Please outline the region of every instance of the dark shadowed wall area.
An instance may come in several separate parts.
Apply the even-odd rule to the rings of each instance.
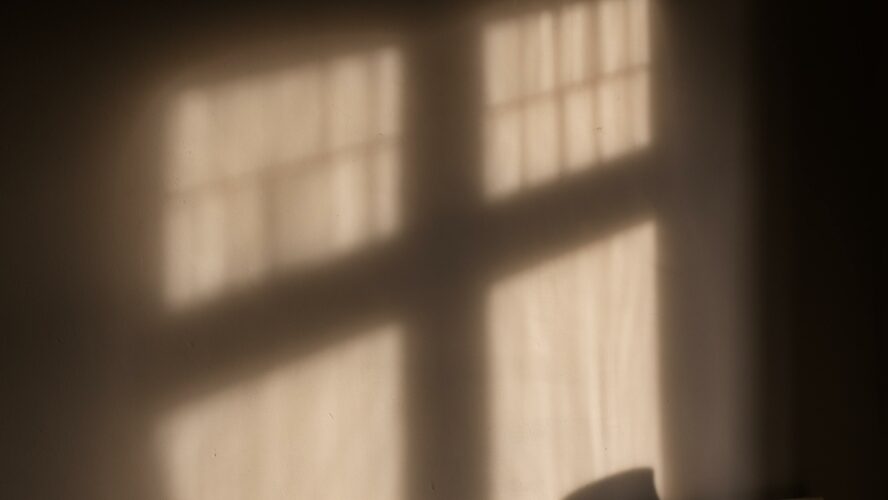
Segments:
[[[375,488],[365,498],[499,499],[557,491],[551,499],[614,499],[879,498],[884,402],[883,341],[876,323],[876,234],[882,218],[871,196],[878,183],[860,170],[881,168],[864,150],[857,111],[872,95],[843,76],[867,69],[844,55],[872,47],[823,27],[860,15],[811,6],[804,14],[772,2],[650,0],[650,60],[632,70],[650,80],[648,135],[637,133],[638,149],[554,180],[533,181],[501,199],[484,179],[507,179],[486,154],[485,30],[498,22],[579,2],[362,2],[348,0],[324,2],[240,2],[47,6],[14,5],[2,23],[3,244],[2,411],[0,498],[121,499],[278,498],[261,478],[276,465],[234,457],[223,468],[193,466],[183,442],[217,424],[233,450],[242,445],[229,429],[266,444],[275,422],[251,418],[250,407],[265,408],[253,395],[285,385],[328,418],[377,443],[379,470],[355,468],[351,477],[323,476],[311,498],[362,498],[348,487],[362,477]],[[400,199],[395,219],[368,195],[355,210],[349,177],[323,177],[297,195],[307,198],[328,185],[346,186],[330,217],[344,228],[334,257],[275,267],[265,248],[251,278],[222,280],[212,269],[213,250],[191,263],[206,272],[169,293],[168,247],[169,190],[169,104],[191,89],[215,89],[231,81],[264,87],[264,78],[332,60],[334,96],[336,61],[353,56],[370,58],[394,48],[400,70],[400,126],[363,137],[362,153],[395,152],[399,175],[389,194]],[[627,385],[609,385],[594,408],[616,417],[599,432],[632,453],[603,452],[599,472],[565,488],[588,457],[565,423],[563,435],[534,434],[534,407],[521,422],[506,395],[532,369],[544,373],[538,394],[559,409],[573,404],[553,387],[577,373],[594,373],[613,358]],[[602,341],[601,359],[545,357],[586,343],[565,333],[563,344],[503,344],[511,329],[532,332],[588,310],[654,319],[630,352]],[[653,260],[624,265],[639,276],[628,308],[558,305],[576,262],[596,262],[605,270],[619,266],[621,251]],[[244,269],[253,269],[249,242],[327,253],[323,236],[314,251],[247,232],[231,236]],[[323,454],[338,437],[308,433],[300,438]],[[242,477],[242,492],[205,484],[206,477]],[[326,118],[346,129],[359,118],[334,108]],[[533,450],[569,450],[577,459],[536,457]],[[511,447],[508,431],[526,424],[528,440]],[[285,455],[295,470],[314,471],[309,451],[306,459]],[[288,189],[284,181],[257,176],[261,189]],[[250,140],[236,129],[218,148]],[[499,459],[529,449],[524,466]],[[179,411],[164,442],[156,430]],[[531,159],[543,138],[522,140]],[[547,296],[532,285],[547,278],[555,291]],[[509,352],[527,355],[519,369],[509,364]],[[534,491],[537,473],[558,478]],[[396,393],[365,391],[389,380]],[[275,412],[299,420],[304,407]],[[281,224],[281,215],[261,220],[265,228]],[[384,116],[381,96],[368,115]],[[211,209],[197,228],[213,227]],[[367,86],[384,90],[383,76]]]
[[[878,463],[885,447],[886,376],[883,367],[886,351],[884,314],[880,305],[885,264],[885,245],[879,242],[884,219],[879,200],[884,199],[885,177],[880,168],[870,168],[879,161],[877,114],[873,115],[874,73],[875,29],[867,28],[873,13],[863,4],[841,6],[828,2],[815,2],[800,9],[791,5],[760,5],[757,14],[756,51],[759,63],[757,137],[760,154],[757,213],[761,230],[760,257],[760,378],[763,432],[762,464],[771,497],[821,495],[825,498],[874,498],[884,495],[885,487]]]

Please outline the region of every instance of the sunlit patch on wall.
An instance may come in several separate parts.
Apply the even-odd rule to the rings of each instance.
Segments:
[[[288,499],[339,500],[395,500],[403,498],[404,466],[402,371],[402,336],[398,327],[388,326],[364,333],[305,359],[299,359],[259,378],[240,382],[213,395],[187,403],[162,419],[157,432],[157,444],[170,500],[283,500]]]
[[[661,459],[657,349],[656,230],[654,221],[644,223],[509,277],[494,285],[488,297],[487,316],[491,411],[489,416],[491,484],[490,498],[497,500],[559,500],[574,490],[609,475],[637,467],[652,468],[656,476],[661,470]]]
[[[483,37],[485,121],[484,182],[487,196],[496,198],[544,183],[571,172],[587,169],[648,145],[651,140],[649,86],[649,0],[599,0],[595,2],[570,3],[554,8],[494,22],[485,27]]]
[[[171,305],[191,304],[231,288],[259,280],[273,270],[308,266],[388,238],[399,228],[401,55],[390,48],[241,80],[187,90],[176,99],[171,110],[165,201],[165,295]]]

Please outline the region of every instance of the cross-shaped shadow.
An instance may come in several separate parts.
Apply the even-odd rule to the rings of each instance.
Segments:
[[[551,155],[558,173],[548,182],[535,182],[533,162],[518,165],[520,182],[503,198],[484,169],[501,169],[505,152],[487,156],[484,81],[494,63],[484,64],[485,26],[500,26],[496,22],[438,24],[426,32],[301,66],[260,71],[235,90],[214,83],[205,94],[188,92],[175,138],[172,184],[157,206],[167,250],[158,257],[169,287],[155,317],[134,340],[131,391],[145,430],[133,447],[151,482],[164,485],[147,496],[190,499],[216,477],[222,492],[236,496],[232,483],[251,491],[238,476],[257,466],[253,483],[277,465],[292,467],[296,474],[320,473],[311,462],[330,452],[333,466],[356,456],[376,489],[353,491],[332,474],[300,482],[325,485],[326,490],[296,490],[315,498],[392,497],[489,498],[516,472],[497,462],[526,445],[538,453],[565,453],[550,460],[561,482],[523,489],[531,497],[543,492],[558,494],[625,466],[652,465],[658,455],[655,230],[640,243],[618,243],[631,228],[657,225],[649,125],[631,127],[617,117],[650,117],[650,112],[619,111],[627,94],[600,88],[585,72],[581,83],[594,96],[579,120],[598,124],[609,139],[586,138],[607,155],[581,150],[568,124],[575,81],[551,94],[557,103]],[[571,262],[553,278],[555,288],[605,281],[539,313],[547,292],[530,282],[506,286],[512,278],[565,260]],[[567,26],[591,26],[579,38],[599,36],[594,22],[631,24],[630,7],[616,15],[594,2],[564,6],[564,13],[589,4],[580,21],[568,16],[545,32],[556,46]],[[635,471],[570,496],[622,491],[634,494],[653,481]],[[395,99],[382,89],[385,69],[374,62],[378,54],[396,54],[403,83]],[[580,414],[586,418],[534,448],[534,427],[566,425]],[[525,341],[491,333],[510,321],[540,324],[525,331]],[[518,415],[516,401],[501,394],[515,390],[537,395],[536,408]],[[402,100],[403,123],[368,125],[392,107],[391,100]],[[292,103],[309,125],[268,118]],[[590,312],[602,317],[557,325],[553,315]],[[289,431],[306,447],[293,454],[267,448],[286,444]],[[594,349],[557,374],[549,370],[581,349]],[[500,289],[519,298],[505,309],[492,307]],[[286,139],[273,139],[283,129],[302,139],[303,157]],[[511,362],[526,364],[511,373],[498,359],[513,349]],[[389,332],[381,344],[363,343],[381,326]],[[536,144],[531,120],[522,125],[525,144]],[[157,426],[173,427],[156,454]],[[499,429],[514,429],[518,448],[510,446],[510,436],[494,439]],[[311,431],[337,425],[332,442]],[[553,410],[563,404],[592,405],[592,410]],[[293,423],[320,411],[323,423]],[[267,461],[249,462],[243,457],[263,450]],[[532,50],[523,50],[526,61],[548,60]],[[388,398],[392,407],[373,412],[378,398]],[[270,386],[279,386],[280,395],[260,400]],[[367,391],[381,396],[351,407]],[[651,437],[651,443],[632,443],[632,433]],[[588,260],[592,274],[574,280]],[[291,423],[272,425],[267,411]],[[280,471],[276,485],[295,480]],[[547,358],[538,356],[539,345],[554,352]],[[355,387],[324,385],[330,378]],[[531,339],[540,332],[562,340]],[[631,381],[632,373],[644,373],[640,385]],[[281,403],[294,393],[303,395],[294,403]],[[518,156],[533,158],[543,153],[528,150]],[[354,356],[336,354],[351,344]],[[619,425],[649,427],[621,432]],[[299,88],[287,94],[286,81]],[[607,9],[624,7],[608,0]],[[354,479],[354,488],[369,487]],[[349,407],[350,415],[333,412]]]

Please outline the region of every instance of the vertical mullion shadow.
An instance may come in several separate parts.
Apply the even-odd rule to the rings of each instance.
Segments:
[[[406,67],[412,73],[408,78],[416,95],[408,102],[415,152],[407,158],[411,168],[407,181],[408,239],[413,241],[410,266],[414,271],[406,300],[408,329],[406,360],[408,413],[407,424],[407,498],[458,498],[468,500],[484,498],[486,491],[486,408],[482,296],[480,277],[475,274],[475,245],[469,241],[473,219],[481,202],[479,139],[483,118],[480,102],[477,32],[472,24],[453,23],[451,19],[435,23],[419,37]]]

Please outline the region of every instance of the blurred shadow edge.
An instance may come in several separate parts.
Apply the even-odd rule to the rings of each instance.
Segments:
[[[654,484],[654,476],[651,468],[636,468],[612,475],[586,485],[566,496],[563,500],[659,500]]]

